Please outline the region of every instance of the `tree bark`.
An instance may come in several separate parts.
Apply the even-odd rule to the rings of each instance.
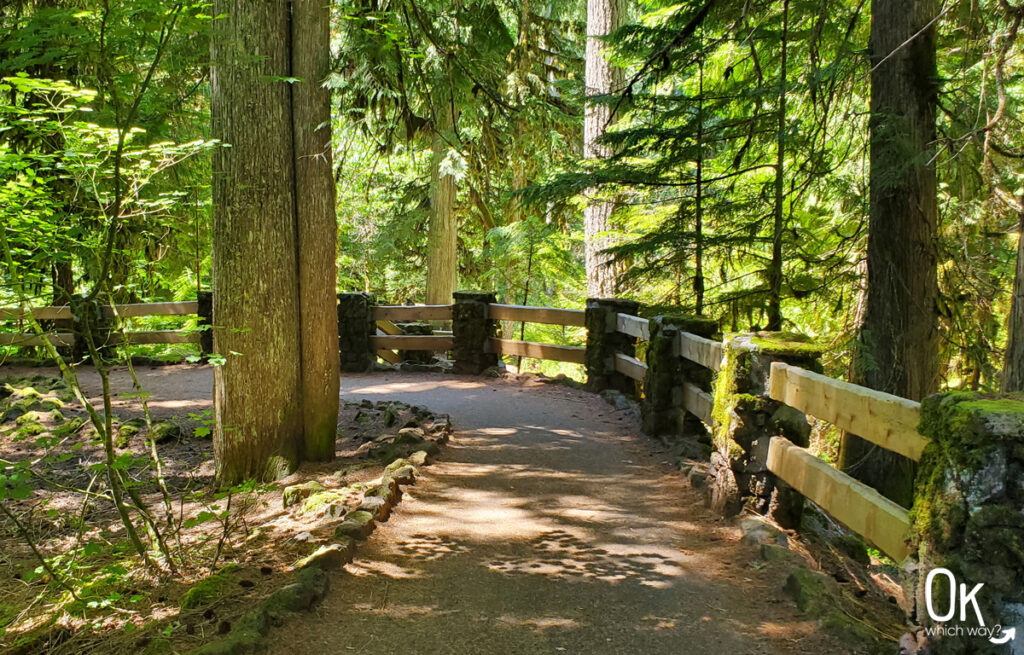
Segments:
[[[215,423],[214,441],[218,478],[223,485],[251,478],[272,479],[291,471],[298,463],[302,450],[303,412],[301,397],[299,301],[291,106],[290,73],[288,3],[282,0],[255,3],[244,0],[215,0],[214,15],[225,16],[213,22],[211,89],[212,136],[230,146],[216,149],[213,158],[213,228],[215,349],[227,360],[215,369],[214,400]]]
[[[1017,254],[1016,269],[1010,313],[1008,323],[1008,340],[1005,354],[1001,385],[1001,390],[1005,393],[1024,391],[1024,211],[1022,209],[1019,220],[1019,237]]]
[[[918,401],[938,387],[938,358],[936,249],[935,245],[937,217],[936,176],[932,160],[936,129],[937,85],[934,25],[928,26],[937,14],[936,0],[873,0],[871,33],[870,214],[867,260],[867,297],[853,365],[855,383]],[[894,500],[908,506],[912,498],[914,464],[909,460],[850,435],[844,439],[840,460],[841,467]]]
[[[334,458],[339,404],[339,363],[336,282],[337,226],[332,159],[330,93],[323,85],[330,69],[330,7],[322,0],[295,0],[292,4],[291,45],[292,76],[300,81],[291,84],[295,172],[295,205],[299,294],[304,445],[304,459],[327,462]]]
[[[455,177],[442,172],[441,165],[449,149],[443,135],[450,133],[455,120],[449,104],[439,110],[441,125],[435,126],[432,145],[431,182],[431,209],[428,233],[426,304],[450,304],[454,301],[452,295],[457,287],[458,268],[457,253],[457,222],[455,213],[456,185]]]
[[[605,38],[621,27],[626,17],[626,0],[587,0],[587,33],[585,71],[587,96],[584,123],[584,158],[589,159],[601,159],[612,155],[611,149],[597,142],[604,135],[612,117],[612,107],[605,103],[594,102],[593,97],[610,94],[622,88],[624,80],[623,70],[609,63],[606,53],[607,46]],[[584,211],[585,257],[588,297],[613,297],[617,291],[620,268],[604,250],[613,245],[613,240],[604,235],[612,229],[611,217],[615,207],[615,201],[595,198],[589,202]]]
[[[776,145],[777,149],[777,159],[775,167],[772,246],[772,253],[767,272],[769,290],[767,331],[778,331],[782,329],[783,319],[781,305],[783,278],[783,236],[785,229],[785,205],[784,201],[785,171],[785,142],[787,126],[786,97],[788,81],[787,74],[789,0],[784,0],[783,6],[781,42],[780,87],[778,100]]]

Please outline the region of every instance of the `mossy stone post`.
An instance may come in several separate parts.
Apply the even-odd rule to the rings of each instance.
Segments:
[[[768,397],[771,362],[779,361],[817,372],[822,370],[819,361],[821,349],[804,336],[790,333],[733,334],[725,342],[725,360],[716,380],[713,417],[715,423],[707,486],[709,503],[714,510],[726,516],[736,515],[745,506],[759,513],[769,515],[785,527],[797,527],[804,499],[767,470],[767,457],[770,440],[775,436],[784,436],[800,447],[809,445],[810,425],[802,413]]]
[[[200,336],[200,350],[202,355],[207,357],[213,353],[213,295],[211,291],[200,291],[197,295],[197,301],[198,326],[203,329],[199,332]]]
[[[498,335],[498,322],[489,318],[489,304],[498,302],[494,293],[486,292],[471,292],[463,291],[453,293],[454,302],[453,311],[453,341],[454,373],[477,375],[492,367],[498,366],[498,355],[490,351],[488,340]]]
[[[585,365],[587,376],[586,389],[596,392],[612,389],[631,395],[635,394],[636,386],[635,381],[615,370],[615,353],[621,353],[631,356],[635,356],[635,338],[617,331],[617,313],[637,315],[640,304],[631,300],[590,298],[586,300],[585,319],[587,334]]]
[[[112,317],[104,310],[108,305],[97,299],[88,299],[77,295],[71,297],[70,303],[73,319],[73,341],[72,354],[75,361],[90,360],[89,338],[102,358],[108,358],[111,352],[110,338]]]
[[[914,505],[911,511],[912,543],[918,559],[917,573],[913,581],[917,623],[926,627],[937,627],[927,610],[926,591],[929,573],[942,567],[953,574],[957,586],[968,591],[983,583],[975,597],[987,628],[999,625],[1018,629],[1017,639],[1008,646],[992,645],[987,638],[967,635],[968,629],[979,627],[973,606],[967,604],[966,621],[960,624],[960,588],[957,592],[957,614],[945,624],[942,636],[929,638],[929,651],[932,655],[1023,652],[1020,645],[1024,623],[1024,394],[996,397],[967,392],[937,394],[923,400],[920,432],[931,440],[924,450],[916,480]],[[944,574],[934,575],[932,594],[934,612],[940,617],[950,611],[950,577]]]
[[[710,391],[712,372],[697,364],[679,357],[676,345],[681,331],[707,338],[712,337],[717,331],[717,323],[711,319],[681,315],[658,315],[649,320],[650,337],[646,360],[648,368],[644,384],[644,399],[642,407],[643,432],[652,435],[676,435],[695,436],[707,434],[701,421],[687,412],[684,406],[684,384],[691,383],[706,391]]]
[[[376,334],[376,324],[372,316],[373,296],[367,293],[338,293],[338,324],[340,359],[341,370],[345,372],[364,372],[371,369],[375,361],[375,352],[370,337]]]

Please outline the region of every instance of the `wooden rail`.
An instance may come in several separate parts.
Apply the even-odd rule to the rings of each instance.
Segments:
[[[0,346],[10,346],[29,347],[44,346],[44,338],[33,334],[20,334],[0,333]],[[74,342],[74,335],[71,333],[48,333],[46,336],[54,346],[72,346]]]
[[[845,525],[871,542],[899,563],[911,553],[907,541],[910,528],[908,512],[870,487],[833,468],[828,464],[782,437],[773,437],[770,443],[768,457],[768,469]]]
[[[644,341],[650,341],[650,335],[649,320],[628,314],[618,313],[616,319],[617,326],[617,331]]]
[[[194,315],[198,313],[198,301],[181,301],[179,302],[163,302],[128,304],[117,305],[103,308],[104,315],[113,316],[115,309],[118,315],[125,318],[151,316],[181,316]],[[60,320],[73,318],[71,306],[49,306],[30,309],[30,313],[38,320]],[[24,317],[22,310],[18,308],[0,308],[0,320],[19,320]]]
[[[920,407],[919,403],[831,378],[776,361],[772,366],[769,388],[770,397],[852,433],[887,449],[918,461],[928,441],[916,431],[920,418]]]
[[[711,394],[704,391],[692,383],[685,383],[683,389],[683,403],[686,410],[697,417],[710,429],[713,425],[713,410],[714,400]]]
[[[585,327],[585,312],[581,310],[541,307],[511,305],[491,303],[489,307],[489,318],[495,320],[501,320],[550,324],[578,327]]]
[[[674,347],[675,354],[714,371],[720,371],[724,354],[724,349],[721,343],[686,332],[681,332]]]
[[[448,321],[452,320],[453,305],[378,305],[371,308],[373,318],[377,321]]]
[[[375,350],[397,350],[445,352],[452,349],[454,341],[453,337],[440,335],[381,335],[369,337]]]
[[[646,364],[633,357],[620,353],[615,353],[615,367],[616,371],[638,381],[644,381],[648,368]]]
[[[514,355],[531,358],[566,362],[584,365],[586,348],[578,346],[568,346],[495,338],[491,338],[489,342],[491,351],[503,355]]]

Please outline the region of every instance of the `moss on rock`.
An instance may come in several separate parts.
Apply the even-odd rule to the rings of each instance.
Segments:
[[[215,573],[196,583],[188,590],[179,603],[181,609],[193,609],[207,605],[225,595],[234,585],[234,573],[238,568],[238,564],[228,564]]]

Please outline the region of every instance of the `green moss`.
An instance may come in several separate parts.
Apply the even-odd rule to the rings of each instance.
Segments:
[[[750,355],[748,351],[732,346],[730,337],[726,342],[724,360],[715,383],[713,408],[712,412],[713,430],[713,444],[716,449],[728,451],[732,449],[730,436],[732,429],[732,416],[740,396],[737,392],[739,379],[748,377],[750,373]]]
[[[42,413],[34,410],[26,413],[18,417],[15,421],[15,425],[21,426],[32,423],[39,423],[47,417]]]
[[[85,422],[81,417],[74,417],[69,420],[52,431],[52,434],[56,437],[62,437],[76,433],[81,429]]]
[[[234,585],[234,572],[238,569],[238,565],[233,563],[225,566],[216,573],[198,582],[189,589],[183,597],[180,603],[180,609],[193,609],[207,605],[225,595]]]
[[[750,342],[758,351],[766,354],[811,357],[818,356],[824,351],[824,347],[805,335],[793,332],[760,332],[750,338]]]
[[[43,434],[46,430],[45,426],[37,422],[30,422],[22,425],[16,430],[13,437],[16,441]]]
[[[302,504],[301,511],[308,514],[318,514],[330,505],[339,504],[344,505],[347,497],[356,492],[350,488],[344,488],[341,490],[326,490],[314,493],[307,498]]]

